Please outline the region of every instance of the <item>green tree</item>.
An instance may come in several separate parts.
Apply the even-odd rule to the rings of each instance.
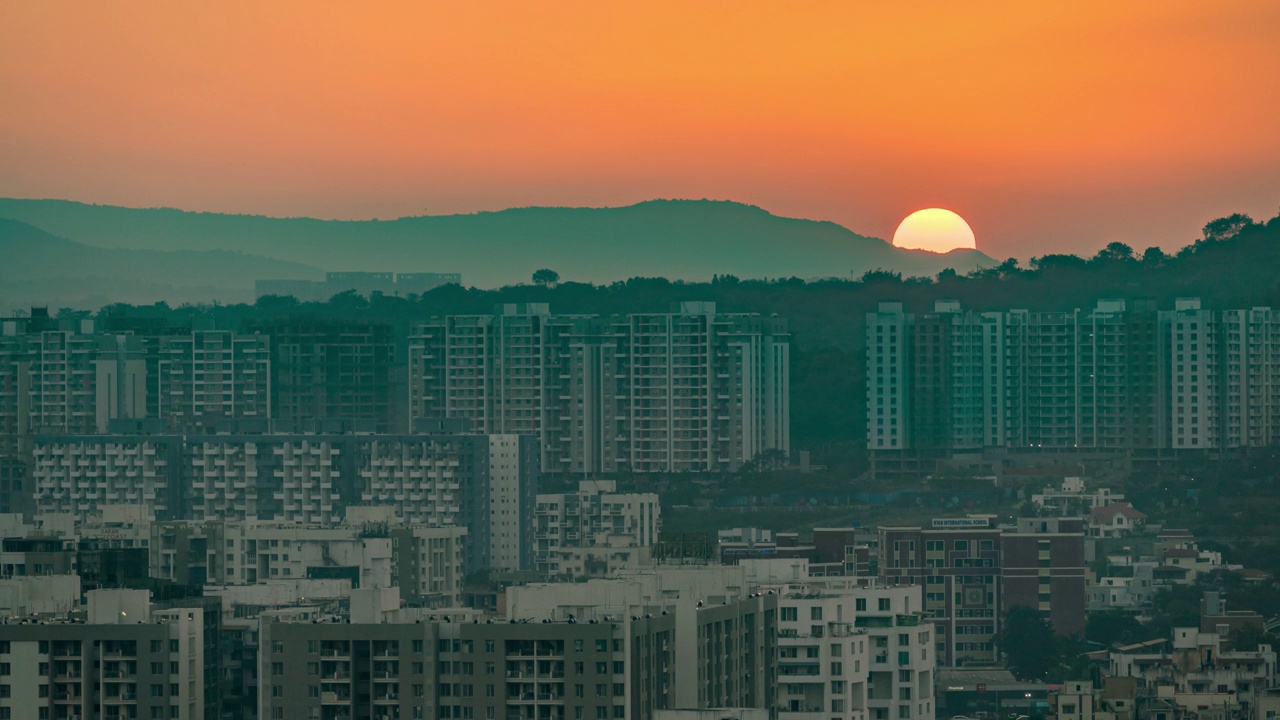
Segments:
[[[1255,224],[1252,218],[1246,214],[1236,213],[1228,217],[1216,219],[1206,224],[1203,229],[1203,236],[1206,241],[1214,242],[1226,240],[1233,238],[1246,228]]]
[[[534,272],[532,276],[532,281],[536,284],[545,287],[554,287],[560,278],[559,273],[551,269],[543,268]]]
[[[1062,663],[1061,647],[1050,625],[1035,608],[1020,606],[1012,608],[1006,615],[1003,629],[999,637],[999,644],[1005,656],[1008,669],[1020,680],[1041,680]]]
[[[1109,610],[1092,613],[1088,616],[1085,633],[1086,639],[1104,646],[1110,646],[1117,643],[1126,643],[1139,642],[1150,638],[1150,631],[1131,615],[1117,610]]]
[[[1093,263],[1104,264],[1110,262],[1129,262],[1135,260],[1134,249],[1119,241],[1110,243],[1097,253],[1093,259]]]

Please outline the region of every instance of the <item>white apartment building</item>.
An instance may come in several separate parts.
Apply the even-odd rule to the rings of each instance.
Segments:
[[[526,435],[499,434],[489,436],[489,567],[496,570],[527,570],[533,568],[533,511],[538,483],[539,453],[536,439]]]
[[[341,434],[262,434],[36,436],[31,471],[36,511],[46,515],[66,513],[82,524],[113,506],[127,505],[143,507],[149,520],[254,521],[323,525],[338,525],[349,511],[363,507],[391,507],[389,522],[440,528],[464,527],[474,542],[466,544],[469,567],[489,568],[491,551],[500,552],[502,569],[532,568],[532,518],[539,473],[537,441],[529,436],[426,433],[409,435]]]
[[[786,587],[780,600],[778,720],[816,720],[823,717],[852,720],[933,719],[935,702],[933,688],[936,659],[933,655],[933,625],[923,618],[921,588],[864,586],[831,590],[815,585]]]
[[[34,465],[31,470],[37,508],[43,513],[68,513],[82,523],[109,505],[144,505],[152,519],[169,519],[180,512],[180,488],[174,483],[181,461],[178,438],[169,436],[138,437],[46,436],[33,445]]]
[[[1280,315],[1264,306],[1245,310],[1226,310],[1221,313],[1222,334],[1221,346],[1225,366],[1228,370],[1223,379],[1222,441],[1225,447],[1256,447],[1270,444],[1280,433]]]
[[[876,450],[902,450],[911,447],[908,421],[911,410],[911,379],[909,319],[900,302],[881,302],[877,313],[868,313],[866,320],[868,357],[867,362],[868,384],[867,422],[869,448]]]
[[[1219,428],[1218,378],[1217,367],[1218,358],[1214,317],[1215,313],[1202,308],[1199,299],[1178,299],[1174,311],[1160,313],[1171,380],[1169,397],[1171,446],[1176,449],[1205,449],[1215,446]]]
[[[1039,493],[1031,495],[1031,503],[1054,516],[1067,517],[1087,516],[1094,508],[1106,506],[1124,500],[1124,495],[1104,487],[1090,491],[1086,488],[1085,479],[1081,477],[1065,477],[1058,488],[1047,486]]]
[[[546,577],[566,577],[572,566],[564,560],[574,549],[593,548],[646,548],[656,543],[661,525],[659,498],[655,493],[617,493],[615,481],[580,481],[577,493],[538,494],[534,516],[534,556],[537,570]],[[584,567],[584,575],[597,576],[606,573],[592,571]]]

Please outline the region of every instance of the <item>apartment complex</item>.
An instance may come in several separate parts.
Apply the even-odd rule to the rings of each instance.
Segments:
[[[882,583],[920,585],[924,592],[924,612],[936,626],[938,664],[952,666],[994,664],[999,658],[996,642],[1004,615],[1013,607],[1034,607],[1062,635],[1083,634],[1087,594],[1083,520],[1054,518],[1024,520],[1016,527],[996,527],[990,517],[936,519],[929,528],[885,527],[879,529],[879,575]]]
[[[338,525],[351,511],[364,507],[389,508],[394,522],[437,528],[464,527],[472,541],[466,544],[468,568],[532,569],[533,506],[539,474],[533,438],[428,432],[402,435],[275,433],[263,424],[264,432],[182,436],[148,432],[145,424],[130,425],[133,434],[46,436],[33,437],[31,479],[36,507],[43,513],[67,513],[82,523],[117,504],[142,506],[150,520],[271,521],[312,525]],[[499,565],[490,564],[496,553]]]
[[[648,548],[657,542],[661,522],[659,497],[653,493],[617,493],[615,481],[581,481],[575,493],[537,495],[534,517],[533,550],[536,568],[541,576],[569,579],[590,576],[602,576],[626,566],[616,562],[620,555],[629,560],[635,557],[628,549]]]
[[[684,303],[667,313],[599,316],[552,315],[546,304],[503,305],[491,315],[443,317],[424,324],[410,340],[409,371],[412,416],[468,418],[481,432],[530,434],[540,439],[543,470],[555,473],[729,471],[766,450],[789,451],[789,368],[788,337],[785,320],[756,314],[719,314],[714,303]]]
[[[652,716],[654,710],[678,707],[677,685],[686,686],[700,707],[771,707],[771,681],[776,671],[776,597],[759,596],[717,606],[607,618],[543,618],[537,621],[446,622],[438,619],[410,622],[355,616],[331,622],[264,622],[261,629],[260,718],[292,719],[348,717],[453,718],[540,720],[564,719],[607,720]],[[689,655],[677,652],[677,630],[688,628]]]
[[[955,301],[938,301],[930,314],[907,314],[900,303],[884,303],[867,317],[868,448],[884,460],[906,452],[938,455],[983,449],[1085,451],[1203,451],[1265,446],[1280,441],[1280,315],[1267,308],[1208,310],[1196,299],[1179,299],[1172,310],[1158,310],[1153,303],[1102,299],[1093,309],[1064,312],[966,312]]]

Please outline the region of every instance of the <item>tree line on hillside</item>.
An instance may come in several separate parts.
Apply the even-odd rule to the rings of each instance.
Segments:
[[[563,280],[550,268],[541,269],[533,283],[490,289],[446,285],[423,294],[404,297],[342,293],[325,302],[300,302],[291,297],[267,296],[252,304],[171,307],[163,303],[147,306],[117,304],[104,307],[97,314],[105,328],[189,326],[195,321],[233,330],[289,319],[365,320],[389,323],[403,339],[423,317],[457,314],[484,314],[500,303],[549,303],[553,312],[615,314],[665,311],[679,301],[715,301],[721,311],[772,313],[787,318],[792,334],[792,447],[814,451],[814,461],[855,473],[862,463],[865,426],[864,315],[885,300],[900,300],[910,312],[928,312],[937,298],[954,299],[977,311],[1019,308],[1049,311],[1091,307],[1099,298],[1149,298],[1168,308],[1177,297],[1198,296],[1210,307],[1280,306],[1280,215],[1262,223],[1238,214],[1208,222],[1200,239],[1170,255],[1154,246],[1139,252],[1122,243],[1111,243],[1089,259],[1060,253],[1033,258],[1025,266],[1014,259],[964,275],[945,270],[934,278],[904,277],[899,273],[872,271],[855,280],[744,279],[725,274],[701,283],[674,281],[659,277],[640,277],[599,285]]]

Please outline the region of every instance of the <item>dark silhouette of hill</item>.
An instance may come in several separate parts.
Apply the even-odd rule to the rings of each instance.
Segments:
[[[269,277],[317,279],[324,274],[311,267],[238,252],[129,250],[93,247],[56,236],[26,223],[0,217],[0,312],[28,305],[50,304],[56,307],[92,307],[114,302],[144,303],[167,302],[241,302],[254,299],[254,279]]]
[[[638,276],[659,276],[697,282],[727,274],[747,278],[858,276],[869,270],[883,269],[929,277],[950,266],[962,274],[995,262],[978,251],[956,251],[944,255],[899,249],[882,240],[858,235],[835,223],[777,217],[757,207],[723,201],[657,200],[619,208],[523,208],[463,215],[408,217],[390,221],[333,221],[99,206],[59,200],[0,199],[0,217],[12,217],[65,237],[100,247],[160,250],[225,250],[251,253],[333,270],[462,272],[465,284],[491,288],[528,281],[535,269],[552,268],[568,281],[606,282]]]

